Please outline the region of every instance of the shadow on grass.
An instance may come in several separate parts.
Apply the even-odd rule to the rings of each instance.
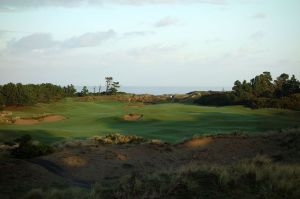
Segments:
[[[270,116],[251,114],[229,113],[211,112],[205,113],[199,113],[199,115],[195,115],[192,120],[186,120],[186,118],[182,118],[182,120],[171,120],[151,119],[147,119],[147,114],[143,119],[135,121],[125,121],[119,117],[112,117],[102,118],[98,122],[103,122],[108,128],[115,129],[116,132],[126,134],[132,134],[152,139],[160,139],[166,141],[174,142],[189,138],[194,135],[228,133],[239,132],[252,133],[270,131],[291,128],[300,123],[298,118],[291,118],[286,115],[280,117],[275,113]]]
[[[54,136],[50,133],[48,131],[42,130],[17,130],[14,129],[10,130],[0,130],[0,142],[9,141],[13,140],[22,136],[23,135],[28,134],[32,136],[34,138],[32,139],[38,140],[44,143],[53,143],[65,139],[64,137],[60,137]]]

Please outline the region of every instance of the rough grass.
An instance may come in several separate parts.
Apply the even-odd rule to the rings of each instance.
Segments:
[[[18,137],[22,134],[30,134],[36,139],[46,142],[52,142],[68,138],[84,138],[96,135],[104,135],[112,133],[118,133],[130,135],[136,135],[151,139],[160,139],[164,141],[174,142],[179,141],[197,134],[200,135],[206,133],[214,134],[231,132],[236,131],[253,133],[289,128],[299,127],[300,123],[300,112],[287,110],[273,109],[264,109],[254,110],[240,106],[216,107],[210,107],[172,103],[138,106],[130,106],[129,102],[104,101],[80,102],[75,99],[69,98],[54,103],[46,104],[39,104],[35,106],[22,109],[11,110],[14,116],[24,117],[45,114],[62,115],[69,119],[51,123],[41,123],[33,125],[22,126],[12,125],[0,125],[0,141],[9,140]],[[129,113],[134,114],[140,114],[144,117],[137,121],[124,121],[121,117]]]
[[[160,172],[144,176],[137,174],[132,174],[122,177],[114,183],[98,183],[94,185],[92,189],[86,192],[81,192],[75,190],[77,198],[146,198],[231,198],[243,198],[247,199],[254,198],[260,198],[264,199],[272,198],[277,199],[281,198],[298,199],[300,196],[299,184],[300,184],[300,165],[286,165],[273,163],[268,157],[262,156],[258,156],[253,159],[242,161],[232,165],[223,166],[209,165],[197,165],[193,164],[187,165],[181,169],[164,172]],[[34,190],[28,193],[26,198],[34,198],[32,196],[37,194],[46,198],[65,198],[74,195],[74,190],[70,189],[65,191],[53,190],[48,191]]]
[[[86,199],[84,198],[88,199],[89,197],[89,195],[86,190],[75,188],[67,188],[69,189],[61,190],[56,189],[46,190],[47,191],[40,189],[34,189],[28,192],[24,197],[24,199]]]
[[[300,180],[300,169],[299,165],[285,165],[275,164],[268,158],[263,156],[259,156],[251,160],[246,160],[230,166],[202,165],[188,165],[179,170],[157,173],[147,176],[141,176],[134,174],[126,176],[119,180],[117,186],[97,185],[95,188],[101,197],[106,198],[267,198],[286,198],[295,199],[300,197],[300,192],[299,188]]]

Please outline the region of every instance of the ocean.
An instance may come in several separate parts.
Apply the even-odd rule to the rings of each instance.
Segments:
[[[183,94],[188,93],[194,91],[210,91],[208,90],[215,91],[221,91],[225,90],[226,91],[230,91],[232,87],[152,87],[134,86],[120,86],[119,91],[130,93],[139,94],[151,94],[155,95],[170,94]],[[95,87],[95,92],[99,92],[99,86],[87,86],[88,90],[93,93]],[[78,93],[82,90],[83,86],[75,86],[75,87]],[[103,85],[101,88],[101,92],[105,91],[105,87]]]

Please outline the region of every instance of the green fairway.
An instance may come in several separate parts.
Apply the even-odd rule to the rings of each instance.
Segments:
[[[240,131],[252,133],[278,129],[292,128],[300,126],[300,112],[287,110],[273,109],[264,109],[254,110],[240,106],[212,107],[178,104],[162,104],[138,106],[127,106],[129,103],[117,102],[79,102],[70,98],[51,104],[40,104],[22,111],[13,111],[13,115],[29,116],[46,113],[64,115],[67,119],[62,121],[47,123],[43,123],[32,125],[0,125],[0,140],[7,140],[17,137],[21,134],[27,133],[40,140],[51,142],[67,138],[83,138],[95,135],[102,135],[112,133],[132,134],[154,139],[161,139],[167,141],[177,141],[199,134],[230,133],[236,131]],[[126,121],[122,119],[123,115],[131,113],[143,114],[143,118],[137,121]]]

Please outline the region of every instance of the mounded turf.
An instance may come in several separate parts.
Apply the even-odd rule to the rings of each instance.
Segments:
[[[289,128],[300,127],[300,112],[296,111],[277,109],[264,109],[254,110],[240,106],[213,107],[179,104],[174,103],[170,104],[161,104],[138,106],[128,106],[128,103],[111,101],[97,102],[79,102],[70,98],[55,103],[47,104],[40,104],[20,110],[13,111],[13,115],[30,116],[38,114],[48,113],[65,116],[67,120],[49,123],[41,123],[33,125],[0,125],[0,141],[9,140],[24,134],[30,134],[37,139],[48,142],[52,142],[68,138],[83,138],[95,135],[102,135],[112,133],[132,134],[142,136],[146,138],[157,139],[174,142],[196,135],[203,134],[230,133],[240,131],[252,133]],[[140,119],[135,121],[127,121],[122,118],[127,114],[139,114],[144,116]]]

